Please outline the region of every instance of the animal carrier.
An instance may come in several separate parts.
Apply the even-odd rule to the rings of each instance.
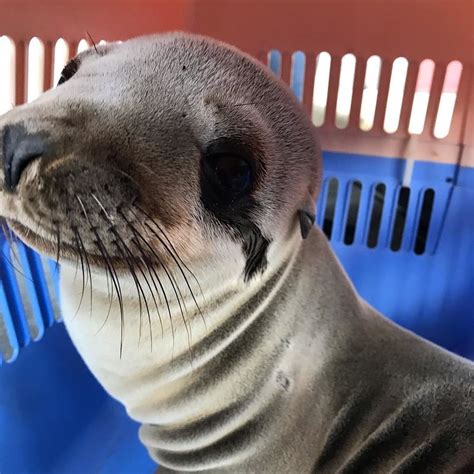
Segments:
[[[63,1],[0,0],[0,114],[15,104],[31,101],[55,83],[65,62],[90,42],[87,31],[98,41],[124,40],[137,35],[170,30],[184,30],[213,36],[237,46],[260,59],[289,84],[320,131],[324,156],[324,180],[318,204],[317,224],[321,226],[361,295],[381,312],[407,328],[465,357],[474,358],[474,129],[473,33],[474,6],[470,0],[417,2],[405,0],[378,2],[368,0],[308,1],[185,0]],[[137,426],[94,380],[72,347],[61,321],[56,265],[13,239],[6,230],[1,236],[0,287],[0,473],[152,472],[154,466],[137,437]]]

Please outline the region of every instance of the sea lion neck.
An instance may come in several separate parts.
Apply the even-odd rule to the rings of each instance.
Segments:
[[[236,320],[246,324],[242,319],[253,320],[261,312],[260,303],[266,300],[283,276],[290,270],[301,247],[301,238],[296,227],[287,240],[273,243],[269,250],[269,264],[264,273],[246,281],[241,274],[235,272],[235,268],[242,268],[243,254],[230,252],[226,261],[217,257],[215,261],[188,263],[194,277],[188,277],[186,282],[175,268],[170,267],[169,273],[175,276],[170,278],[156,270],[165,293],[152,298],[145,282],[140,284],[148,304],[136,300],[136,282],[126,275],[119,275],[122,300],[110,296],[111,284],[103,274],[92,275],[92,293],[87,280],[83,290],[81,278],[76,275],[75,266],[64,266],[62,270],[62,289],[66,323],[74,340],[76,332],[85,347],[96,346],[96,362],[119,373],[128,373],[130,365],[144,370],[151,364],[155,367],[172,363],[188,373],[197,365],[202,344],[207,345],[208,338],[220,334],[238,331]],[[81,347],[81,341],[74,342]]]

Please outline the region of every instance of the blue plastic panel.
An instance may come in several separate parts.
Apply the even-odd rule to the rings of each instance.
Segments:
[[[21,348],[25,347],[32,341],[37,341],[43,337],[45,329],[51,327],[56,320],[60,320],[58,277],[58,270],[54,263],[41,256],[15,239],[7,238],[0,231],[0,366],[3,361],[11,362],[16,359]]]
[[[325,152],[325,174],[323,195],[318,204],[318,223],[322,222],[324,215],[324,193],[331,178],[338,179],[339,186],[331,243],[361,295],[383,313],[400,324],[458,354],[474,359],[474,169],[421,162],[415,163],[401,248],[397,251],[390,250],[397,200],[404,168],[404,160],[376,158]],[[343,232],[346,225],[347,188],[356,178],[361,184],[361,197],[353,245],[343,244]],[[384,183],[386,187],[378,244],[375,248],[367,248],[367,234],[373,202],[373,188],[379,183]],[[414,250],[421,210],[420,201],[426,189],[434,190],[434,199],[425,252],[418,256]]]

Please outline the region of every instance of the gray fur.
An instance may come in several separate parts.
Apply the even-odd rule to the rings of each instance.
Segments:
[[[0,131],[16,125],[46,137],[49,151],[25,171],[15,192],[0,193],[0,212],[24,241],[52,257],[60,245],[65,322],[73,341],[89,367],[108,392],[123,403],[131,417],[141,422],[140,437],[163,472],[319,473],[470,472],[474,470],[474,364],[449,353],[388,321],[358,297],[320,230],[314,227],[303,241],[297,212],[313,213],[321,175],[319,146],[313,125],[287,88],[255,61],[232,48],[201,37],[173,34],[141,38],[81,53],[79,70],[70,80],[35,101],[0,117]],[[252,146],[265,171],[253,194],[255,204],[247,217],[268,242],[267,266],[246,282],[244,278],[245,258],[236,234],[208,212],[200,200],[199,163],[206,144],[223,136],[236,136]],[[170,317],[167,321],[164,297],[149,312],[149,335],[138,311],[138,301],[122,251],[114,243],[114,232],[120,234],[133,265],[138,269],[140,256],[127,222],[131,221],[176,277],[187,310],[181,322],[178,301],[159,261],[152,262],[169,299]],[[151,217],[159,222],[185,263],[191,267],[205,295],[194,301],[165,245],[150,231]],[[80,279],[73,279],[78,252],[73,230],[78,228],[91,263],[91,314],[80,293]],[[123,289],[123,320],[116,297],[110,307],[106,289],[106,263],[97,248],[97,237],[109,253]],[[148,213],[140,217],[133,211],[136,201]],[[158,318],[162,318],[162,338],[158,334]],[[193,280],[190,289],[199,292]]]

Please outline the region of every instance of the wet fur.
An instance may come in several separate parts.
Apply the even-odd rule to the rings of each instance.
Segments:
[[[444,351],[387,321],[358,297],[319,229],[310,228],[321,175],[321,159],[315,129],[287,88],[253,60],[234,49],[204,38],[177,33],[136,39],[124,43],[102,46],[79,55],[77,73],[68,81],[32,103],[0,116],[0,132],[17,127],[42,136],[49,144],[44,156],[27,167],[14,193],[5,188],[0,194],[0,211],[20,238],[40,251],[60,260],[64,319],[70,335],[86,363],[107,391],[124,404],[131,417],[141,422],[140,437],[164,472],[320,473],[347,472],[471,472],[474,467],[474,371],[472,363]],[[207,195],[200,166],[207,149],[221,140],[236,141],[250,152],[259,171],[250,197],[231,206],[219,206]]]

